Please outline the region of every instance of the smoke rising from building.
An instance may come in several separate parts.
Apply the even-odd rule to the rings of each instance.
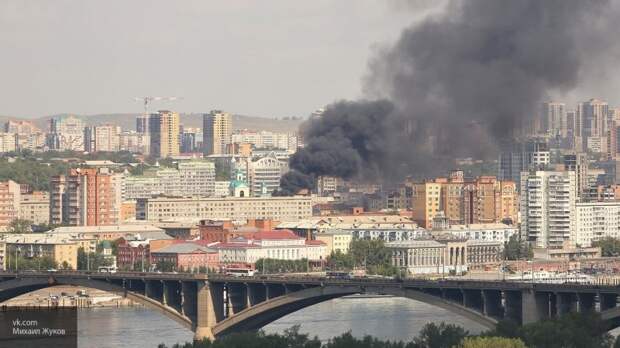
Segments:
[[[369,64],[369,72],[363,82],[367,101],[342,101],[329,105],[321,118],[311,120],[301,129],[307,146],[290,158],[293,173],[283,177],[282,186],[284,192],[294,192],[301,187],[291,183],[310,182],[319,175],[366,179],[397,180],[409,174],[421,177],[452,167],[454,159],[460,157],[489,158],[495,155],[498,145],[511,142],[538,112],[541,102],[551,94],[569,92],[575,88],[585,72],[610,66],[607,52],[615,52],[613,40],[613,18],[618,13],[608,1],[551,0],[500,1],[490,0],[451,1],[443,11],[405,29],[395,44],[378,52]],[[300,180],[300,176],[308,176],[311,180]]]

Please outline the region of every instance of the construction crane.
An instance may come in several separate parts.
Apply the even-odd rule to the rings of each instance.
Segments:
[[[146,96],[142,97],[134,97],[133,99],[136,101],[142,101],[144,106],[144,113],[147,114],[148,112],[148,108],[149,104],[153,101],[174,101],[179,100],[184,98],[180,97],[177,97],[173,96],[169,97],[149,96]]]

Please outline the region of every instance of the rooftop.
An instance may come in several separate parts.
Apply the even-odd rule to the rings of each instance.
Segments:
[[[178,243],[167,246],[157,250],[158,251],[153,251],[153,254],[162,253],[190,254],[191,253],[211,253],[217,251],[207,247],[201,246],[195,243],[188,242],[186,243]]]
[[[0,241],[12,244],[76,244],[65,236],[50,235],[46,233],[28,233],[26,234],[8,234],[0,235]]]

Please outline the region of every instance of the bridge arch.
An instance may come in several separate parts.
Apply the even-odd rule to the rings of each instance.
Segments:
[[[237,332],[256,330],[286,315],[321,302],[349,295],[363,293],[381,293],[415,300],[439,307],[468,318],[488,328],[493,328],[497,324],[496,320],[479,312],[447,300],[412,289],[394,288],[389,287],[377,289],[359,286],[344,286],[332,285],[312,287],[278,296],[245,309],[217,323],[212,329],[213,335],[217,337]]]
[[[86,288],[90,288],[108,292],[127,298],[142,305],[146,308],[159,312],[165,315],[190,330],[194,329],[192,320],[175,309],[137,292],[128,290],[121,285],[115,284],[104,279],[96,279],[81,277],[50,276],[48,277],[32,277],[16,278],[0,282],[0,303],[30,292],[50,287],[61,285],[68,285]]]

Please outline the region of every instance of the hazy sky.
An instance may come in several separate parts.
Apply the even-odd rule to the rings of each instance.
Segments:
[[[182,96],[183,101],[153,104],[153,109],[168,108],[185,112],[202,112],[218,108],[241,114],[275,117],[302,116],[336,99],[358,97],[361,92],[361,80],[366,70],[368,59],[378,44],[388,44],[396,39],[402,29],[428,11],[430,0],[420,0],[412,6],[403,5],[404,1],[340,0],[293,1],[289,0],[155,1],[120,1],[1,0],[0,8],[0,115],[34,117],[64,112],[83,114],[122,112],[139,112],[143,105],[131,99],[135,96]]]

